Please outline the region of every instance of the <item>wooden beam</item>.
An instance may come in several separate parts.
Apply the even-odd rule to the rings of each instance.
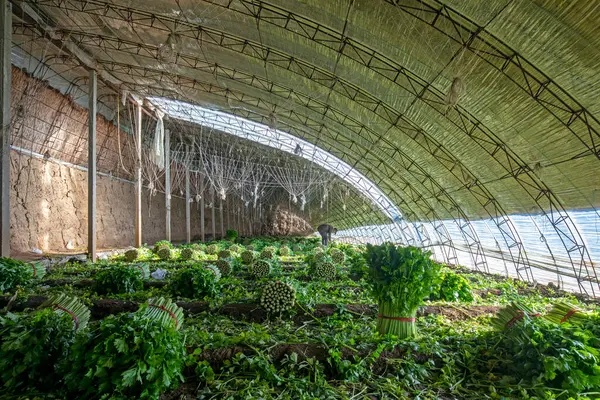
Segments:
[[[211,220],[212,224],[212,239],[216,241],[216,226],[215,211],[216,207],[215,200],[215,194],[214,187],[211,193],[211,198],[212,208],[211,210],[212,216]]]
[[[201,192],[200,205],[201,237],[201,241],[204,242],[205,240],[205,201],[204,196],[205,198],[205,192],[204,194],[205,188],[204,175],[200,173],[200,194]]]
[[[240,231],[240,235],[244,236],[244,226],[242,218],[242,213],[244,210],[244,202],[241,200],[239,200],[238,211],[238,228]]]
[[[228,198],[226,202],[226,208],[225,212],[226,216],[226,229],[232,229],[234,228],[231,224],[230,212],[231,208],[230,206],[231,202],[231,198]]]
[[[12,4],[7,0],[0,0],[1,15],[0,18],[1,29],[0,52],[0,61],[2,65],[2,72],[0,88],[0,98],[2,102],[0,109],[0,122],[1,126],[0,133],[0,243],[0,256],[5,257],[10,257],[10,156],[11,134],[10,98],[11,86],[11,57],[12,35]]]
[[[135,117],[135,135],[136,157],[136,168],[135,177],[136,185],[135,189],[136,193],[135,198],[135,247],[140,248],[142,245],[142,183],[143,185],[142,176],[142,149],[141,145],[142,137],[141,133],[142,129],[142,101],[137,101]]]
[[[248,232],[249,236],[252,236],[253,229],[252,224],[253,217],[252,216],[252,210],[250,205],[248,208],[248,228],[249,226]]]
[[[224,208],[223,204],[223,200],[220,198],[220,233],[221,239],[223,239],[225,238],[224,225],[223,208]]]
[[[165,199],[166,219],[165,223],[166,231],[166,240],[171,241],[171,172],[170,149],[170,132],[168,128],[165,131],[164,143],[165,153]]]
[[[88,108],[88,257],[92,262],[96,262],[97,257],[96,238],[96,181],[97,157],[96,146],[97,132],[96,125],[97,103],[97,72],[92,69],[89,73]]]

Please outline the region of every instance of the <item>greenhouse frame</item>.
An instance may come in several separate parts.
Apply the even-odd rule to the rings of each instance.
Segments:
[[[332,239],[339,246],[393,245],[428,251],[436,262],[480,274],[514,279],[530,287],[547,286],[593,302],[600,298],[600,2],[579,0],[297,0],[0,0],[2,28],[1,140],[0,145],[0,256],[22,260],[82,257],[92,263],[164,240],[185,245],[224,240],[231,230],[241,237],[319,237],[324,224],[336,229]],[[171,302],[158,305],[171,311]]]

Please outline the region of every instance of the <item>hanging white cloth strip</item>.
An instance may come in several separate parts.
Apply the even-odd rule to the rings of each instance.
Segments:
[[[164,136],[164,121],[163,123],[164,112],[163,112],[157,108],[155,112],[157,119],[154,138],[153,149],[150,155],[150,158],[155,165],[161,170],[163,170],[165,166],[165,159]]]

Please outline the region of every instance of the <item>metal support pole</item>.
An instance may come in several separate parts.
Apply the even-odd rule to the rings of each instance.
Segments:
[[[167,128],[165,131],[164,145],[165,151],[165,197],[166,219],[166,240],[171,241],[171,172],[170,149],[170,132]]]
[[[142,247],[142,166],[142,145],[141,141],[142,121],[142,100],[139,100],[136,109],[135,141],[136,149],[136,181],[135,216],[135,247]]]
[[[216,207],[215,200],[215,195],[214,190],[212,190],[211,195],[211,201],[212,207],[211,211],[212,215],[211,214],[212,232],[212,240],[216,240],[216,224],[215,211]]]
[[[2,72],[0,90],[0,96],[2,103],[0,110],[0,121],[1,125],[0,136],[0,221],[0,256],[5,257],[10,257],[10,160],[11,128],[10,106],[11,74],[12,20],[12,4],[7,0],[0,0],[2,32],[2,37],[0,41],[0,58],[2,65]]]
[[[224,227],[223,208],[223,201],[224,200],[220,199],[220,211],[219,209],[220,217],[220,235],[221,239],[224,239],[225,237]]]
[[[201,196],[200,201],[200,217],[201,225],[200,223],[201,231],[201,241],[204,242],[205,240],[205,202],[204,198],[205,196],[204,189],[205,191],[204,180],[204,175],[200,173],[200,192]]]
[[[190,193],[190,176],[189,165],[186,159],[185,171],[185,180],[186,192],[185,199],[186,203],[185,207],[186,217],[186,241],[188,244],[191,243],[191,214],[190,205],[191,207],[190,200],[191,200]],[[186,146],[186,158],[189,156],[189,146]]]
[[[96,147],[96,136],[97,90],[97,72],[92,69],[89,73],[89,86],[88,95],[89,99],[88,108],[88,257],[92,262],[96,262],[97,257],[96,250],[96,165],[97,158]]]

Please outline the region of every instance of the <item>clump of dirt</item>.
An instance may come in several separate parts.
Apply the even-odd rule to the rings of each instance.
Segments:
[[[210,309],[209,304],[208,302],[177,302],[178,307],[179,306],[183,308],[182,309],[191,314],[196,314],[207,311]]]
[[[8,307],[8,311],[20,312],[26,309],[36,308],[43,304],[48,298],[44,296],[30,296],[24,301],[20,301],[11,303],[12,296],[2,296],[0,299],[0,308]]]
[[[363,304],[347,304],[345,307],[348,311],[356,314],[365,315],[373,315],[377,312],[377,307],[373,305]]]
[[[325,361],[328,356],[327,348],[319,344],[307,343],[302,344],[281,344],[274,347],[273,348],[270,353],[274,361],[280,361],[287,355],[291,355],[292,353],[296,353],[300,362],[309,358],[314,358],[320,361]]]
[[[459,321],[474,318],[483,315],[496,313],[501,308],[497,306],[476,306],[462,307],[449,305],[451,306],[428,306],[420,308],[417,313],[418,316],[426,316],[432,314],[440,314],[452,321]]]
[[[198,387],[198,382],[191,382],[186,379],[186,382],[182,384],[176,389],[173,391],[161,394],[159,398],[161,400],[194,400],[197,398],[196,394]]]
[[[222,306],[217,312],[230,316],[232,318],[243,319],[254,322],[260,322],[264,321],[267,317],[267,312],[258,305],[254,304],[238,303],[240,304],[227,304]]]
[[[229,347],[214,349],[208,349],[203,351],[197,356],[196,361],[207,361],[215,371],[219,370],[225,360],[229,360],[233,358],[236,354],[241,353],[247,355],[255,354],[253,350],[247,347],[241,346],[232,346],[234,347]]]
[[[477,289],[472,291],[474,295],[478,295],[482,298],[487,298],[493,296],[501,296],[502,294],[502,290],[498,289]]]
[[[104,299],[100,300],[94,301],[94,303],[90,310],[93,318],[98,319],[104,318],[109,315],[114,314],[125,312],[136,312],[139,308],[139,304],[135,302],[131,301]]]

